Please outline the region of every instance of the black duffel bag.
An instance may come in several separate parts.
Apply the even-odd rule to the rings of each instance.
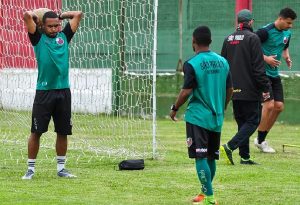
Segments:
[[[125,160],[121,161],[118,165],[119,166],[119,170],[143,170],[145,166],[144,163],[144,159],[138,159],[134,160]]]

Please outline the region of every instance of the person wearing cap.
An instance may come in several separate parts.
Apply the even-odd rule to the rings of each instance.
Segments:
[[[255,146],[259,148],[262,152],[267,153],[275,153],[275,151],[272,147],[268,145],[267,141],[265,140],[268,133],[274,124],[279,115],[284,109],[284,101],[283,88],[279,74],[278,69],[281,63],[280,59],[283,58],[289,68],[292,66],[292,61],[290,57],[288,48],[290,43],[291,35],[290,28],[292,28],[293,22],[297,17],[296,13],[292,9],[288,8],[283,8],[280,12],[278,17],[274,23],[267,24],[267,25],[257,31],[256,33],[259,37],[261,41],[264,55],[266,73],[271,83],[272,87],[270,90],[271,96],[270,100],[263,103],[262,114],[262,118],[260,124],[258,128],[258,136],[254,140]]]
[[[186,129],[186,138],[189,158],[195,159],[196,170],[200,184],[199,188],[201,192],[192,201],[198,203],[203,202],[204,205],[213,204],[217,205],[213,192],[212,183],[216,170],[216,160],[219,159],[219,153],[221,130],[224,118],[224,111],[231,97],[232,91],[232,83],[227,60],[214,52],[210,51],[209,46],[211,42],[211,34],[210,29],[206,26],[200,26],[194,30],[193,35],[192,45],[195,55],[184,63],[183,67],[184,75],[184,84],[179,94],[175,103],[171,107],[170,118],[176,122],[176,113],[181,106],[188,100],[188,106],[185,113]]]
[[[261,107],[261,99],[267,100],[269,97],[269,89],[270,87],[268,79],[265,73],[263,54],[261,48],[260,38],[253,32],[252,26],[254,21],[252,14],[249,10],[245,9],[238,12],[237,17],[238,25],[236,31],[225,38],[222,49],[221,54],[228,62],[230,67],[230,71],[232,75],[233,89],[234,89],[232,99],[233,111],[236,122],[238,126],[238,132],[227,143],[222,145],[220,149],[230,165],[234,165],[232,154],[233,151],[239,148],[239,154],[241,158],[240,162],[241,164],[250,165],[257,164],[250,157],[249,139],[258,127],[260,121]]]

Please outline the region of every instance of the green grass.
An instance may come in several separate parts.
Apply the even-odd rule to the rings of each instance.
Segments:
[[[175,123],[168,120],[158,120],[158,134],[160,150],[165,155],[157,160],[145,159],[145,169],[141,171],[117,171],[116,167],[120,159],[94,157],[88,152],[79,159],[75,157],[80,155],[79,150],[70,150],[67,166],[74,174],[78,175],[78,179],[61,179],[56,176],[56,167],[54,149],[42,147],[39,156],[48,156],[37,160],[35,178],[31,181],[22,181],[21,177],[26,169],[26,151],[21,161],[9,159],[8,151],[13,154],[18,153],[22,145],[16,144],[7,148],[4,142],[0,149],[0,204],[116,204],[120,205],[145,204],[173,204],[191,204],[190,199],[199,192],[200,188],[196,174],[193,160],[188,158],[185,140],[185,125],[183,121]],[[256,166],[239,165],[239,158],[237,149],[234,153],[235,166],[228,166],[222,158],[217,164],[217,173],[213,184],[216,197],[221,205],[258,205],[262,204],[283,205],[297,205],[300,201],[299,191],[300,187],[300,148],[287,147],[286,152],[282,152],[282,144],[287,143],[300,145],[299,130],[299,125],[276,124],[268,137],[271,145],[277,150],[277,154],[262,154],[253,145],[253,135],[251,139],[251,152],[253,159],[262,165]],[[225,143],[235,133],[236,127],[234,121],[225,121],[221,142]],[[2,127],[2,131],[6,130]]]

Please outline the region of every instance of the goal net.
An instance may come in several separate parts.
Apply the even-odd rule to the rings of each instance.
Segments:
[[[156,144],[155,101],[153,97],[155,93],[155,44],[156,6],[152,0],[87,0],[83,1],[75,0],[35,0],[19,1],[3,0],[0,4],[1,15],[0,24],[0,55],[1,59],[0,72],[0,137],[2,144],[0,156],[4,154],[4,160],[20,160],[27,159],[27,140],[30,133],[31,119],[31,110],[34,98],[37,75],[35,56],[27,34],[23,18],[23,11],[44,7],[57,11],[82,10],[84,15],[78,30],[70,43],[70,81],[72,96],[72,113],[73,135],[69,136],[68,159],[75,157],[77,161],[83,158],[107,157],[120,158],[152,158],[157,156]],[[41,137],[41,147],[38,158],[43,159],[55,156],[54,148],[56,136],[51,120],[48,132]],[[62,27],[66,24],[64,19]]]

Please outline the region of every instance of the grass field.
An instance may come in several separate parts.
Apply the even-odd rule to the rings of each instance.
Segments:
[[[116,166],[121,159],[95,158],[87,154],[82,156],[79,161],[74,157],[80,154],[78,150],[70,150],[67,166],[79,178],[73,179],[61,179],[56,176],[56,164],[54,150],[50,148],[42,147],[39,154],[49,157],[37,161],[35,178],[31,181],[22,181],[21,177],[26,169],[26,159],[19,161],[14,159],[6,160],[8,149],[3,142],[0,151],[0,178],[1,182],[0,191],[0,204],[99,204],[104,205],[159,204],[191,204],[190,199],[199,192],[200,188],[196,174],[193,160],[188,160],[185,141],[185,125],[183,121],[174,123],[168,120],[158,120],[158,135],[162,157],[157,160],[146,159],[144,171],[117,171]],[[261,205],[265,204],[280,205],[300,205],[300,148],[286,147],[286,152],[282,152],[282,144],[287,143],[300,145],[299,130],[300,125],[292,125],[276,124],[268,138],[272,146],[277,150],[276,154],[262,154],[251,144],[252,157],[262,165],[255,166],[239,165],[238,151],[234,151],[235,166],[227,165],[223,159],[219,160],[217,164],[217,173],[213,184],[216,197],[221,205]],[[236,128],[234,121],[226,121],[223,129],[222,142],[226,142],[235,132]],[[16,144],[8,150],[13,154],[24,148]]]

